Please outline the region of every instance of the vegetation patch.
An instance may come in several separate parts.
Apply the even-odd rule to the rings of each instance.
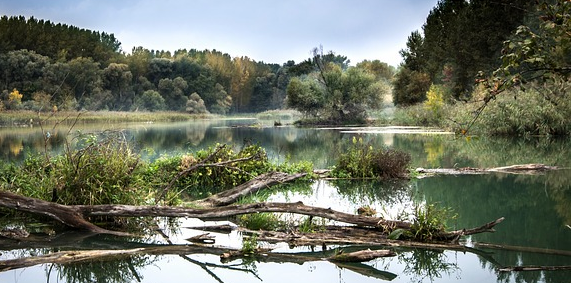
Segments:
[[[344,150],[340,154],[336,164],[331,173],[332,177],[345,178],[371,178],[382,179],[401,178],[406,177],[409,170],[410,162],[411,158],[409,154],[398,150],[383,148],[375,148],[371,145],[363,142],[362,138],[353,137],[351,144]]]

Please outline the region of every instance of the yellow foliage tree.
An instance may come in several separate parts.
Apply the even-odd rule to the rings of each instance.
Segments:
[[[429,89],[429,90],[426,95],[427,99],[424,103],[424,106],[432,111],[435,117],[435,118],[439,118],[442,114],[442,109],[444,105],[444,91],[441,86],[432,84]]]
[[[14,88],[12,92],[8,94],[8,102],[11,104],[20,104],[23,96],[24,95],[20,94],[18,90]]]

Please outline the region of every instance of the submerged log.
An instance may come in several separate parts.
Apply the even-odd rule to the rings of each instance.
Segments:
[[[373,250],[367,249],[369,250],[364,250],[355,252],[347,253],[342,252],[328,258],[326,258],[330,261],[341,262],[363,262],[372,260],[381,257],[385,257],[396,256],[395,252],[388,250]]]
[[[31,213],[46,216],[58,221],[70,227],[96,233],[111,234],[125,236],[129,235],[128,233],[113,231],[102,228],[95,225],[84,219],[80,211],[76,207],[63,205],[34,198],[26,197],[16,194],[4,191],[0,191],[0,206]]]
[[[291,213],[319,217],[345,223],[387,231],[391,231],[395,229],[410,229],[412,223],[403,221],[389,220],[381,218],[350,214],[326,208],[307,206],[300,202],[294,203],[259,203],[227,206],[203,209],[181,207],[161,206],[99,205],[79,205],[67,206],[5,192],[0,192],[0,205],[18,210],[47,216],[71,227],[96,233],[110,234],[128,236],[129,234],[101,228],[85,220],[85,216],[141,217],[186,217],[204,219],[215,219],[246,214],[266,212],[281,213]],[[436,236],[437,239],[457,241],[462,236],[494,231],[493,227],[504,219],[500,218],[477,228],[460,230],[449,232],[443,232]]]
[[[529,266],[514,266],[506,267],[498,269],[498,271],[503,272],[526,271],[548,271],[567,270],[571,270],[571,266],[567,265],[568,266],[541,266],[531,265]]]
[[[438,168],[434,169],[418,168],[417,167],[416,172],[421,174],[450,175],[459,175],[482,174],[486,174],[496,172],[515,174],[540,174],[548,171],[560,169],[556,166],[550,166],[543,164],[522,164],[520,165],[513,165],[500,167],[488,168],[474,168],[470,167],[456,168]]]

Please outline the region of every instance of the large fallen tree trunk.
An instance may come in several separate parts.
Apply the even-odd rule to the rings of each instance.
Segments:
[[[396,229],[410,229],[411,223],[403,221],[388,220],[381,218],[350,214],[326,208],[307,206],[300,202],[294,203],[259,203],[227,206],[202,209],[166,206],[140,206],[118,205],[83,205],[67,206],[6,192],[0,192],[0,205],[18,210],[47,216],[68,226],[96,233],[103,233],[119,235],[128,235],[125,233],[107,230],[86,221],[84,217],[95,216],[136,217],[186,217],[204,219],[215,219],[247,214],[264,212],[283,213],[291,213],[325,218],[340,222],[389,231]],[[494,231],[493,227],[504,219],[500,218],[477,228],[460,230],[449,232],[443,232],[436,238],[447,240],[456,240],[461,236]]]
[[[7,260],[0,260],[0,272],[29,267],[36,265],[52,263],[61,264],[81,263],[96,260],[101,261],[146,254],[155,255],[178,255],[192,263],[200,266],[231,270],[251,273],[256,276],[255,272],[252,272],[247,269],[236,268],[231,265],[222,265],[207,263],[202,263],[198,261],[190,259],[187,255],[198,254],[209,254],[220,255],[229,250],[212,247],[206,247],[187,245],[168,245],[168,246],[115,250],[93,250],[89,251],[81,250],[56,252],[44,255]],[[265,253],[263,257],[256,257],[257,260],[265,262],[286,263],[291,263],[302,264],[308,262],[322,261],[327,260],[334,251],[326,251],[328,252],[298,253]],[[391,280],[397,277],[397,275],[389,272],[377,269],[371,266],[359,263],[346,263],[333,261],[334,264],[340,267],[348,269],[363,275],[385,280]],[[372,251],[380,255],[384,255],[388,252],[382,252]],[[212,276],[217,277],[213,272],[205,269]],[[362,253],[358,251],[353,253]]]

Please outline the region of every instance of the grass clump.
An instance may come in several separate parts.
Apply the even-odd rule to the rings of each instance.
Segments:
[[[109,133],[100,139],[94,135],[77,135],[77,150],[67,150],[63,156],[59,156],[53,159],[52,165],[56,182],[54,190],[53,197],[56,202],[68,205],[81,204],[93,205],[104,204],[129,204],[136,205],[144,203],[145,198],[150,192],[137,181],[139,177],[136,171],[140,168],[141,162],[139,156],[122,136],[117,133]]]
[[[243,240],[241,251],[243,255],[248,256],[250,256],[256,254],[258,248],[258,244],[257,235],[255,234],[249,237],[245,237]]]
[[[409,230],[400,229],[392,230],[387,238],[396,240],[400,238],[411,239],[416,241],[427,242],[438,240],[438,237],[448,229],[447,221],[456,219],[457,215],[453,213],[452,208],[442,208],[434,204],[430,204],[426,205],[416,205],[409,220],[412,224]]]
[[[339,157],[331,173],[332,176],[340,178],[374,178],[381,179],[402,178],[407,176],[409,165],[412,157],[407,153],[398,150],[383,148],[375,148],[371,145],[363,142],[362,138],[353,137],[352,142],[349,146]]]
[[[282,229],[286,226],[286,223],[280,219],[278,215],[273,213],[254,213],[250,214],[241,215],[238,219],[239,225],[247,228],[253,230],[259,230],[274,231]]]

